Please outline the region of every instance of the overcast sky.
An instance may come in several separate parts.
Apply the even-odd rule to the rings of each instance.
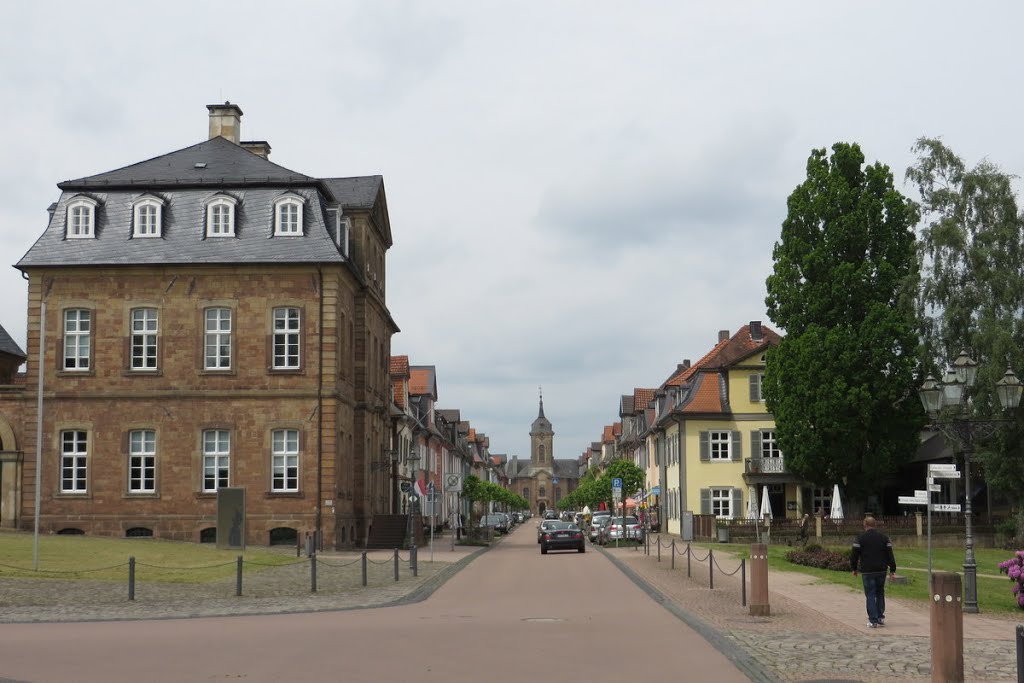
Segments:
[[[13,267],[47,225],[46,207],[59,197],[58,182],[118,168],[206,140],[208,104],[229,100],[243,108],[242,138],[270,141],[273,162],[318,177],[383,174],[395,244],[388,255],[388,307],[401,329],[391,347],[415,365],[436,365],[441,408],[456,408],[491,439],[491,451],[529,457],[529,425],[537,414],[537,387],[543,386],[546,416],[554,423],[556,458],[576,457],[616,419],[620,395],[661,384],[684,358],[699,359],[716,342],[717,332],[767,317],[763,298],[788,194],[803,180],[809,151],[841,141],[860,143],[868,159],[890,165],[901,189],[915,138],[938,135],[971,165],[986,157],[1015,175],[1024,169],[1020,39],[1024,2],[662,2],[542,1],[348,2],[47,2],[5,4],[0,38],[0,245],[7,266],[0,270],[0,322],[24,350],[27,286]]]

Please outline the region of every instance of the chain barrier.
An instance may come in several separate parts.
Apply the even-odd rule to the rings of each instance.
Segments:
[[[17,571],[28,572],[40,574],[69,574],[74,575],[95,572],[107,571],[126,566],[127,562],[105,567],[85,569],[51,570],[26,568],[9,565],[0,564],[0,567],[11,569]]]
[[[350,562],[344,563],[333,563],[324,561],[318,554],[317,557],[317,563],[320,565],[324,565],[330,567],[339,568],[343,568],[347,567],[352,566],[362,561],[362,557],[358,557]]]
[[[747,604],[746,591],[746,558],[741,558],[738,566],[730,572],[725,571],[714,555],[714,548],[708,548],[706,554],[699,556],[688,541],[684,550],[677,548],[676,538],[665,543],[658,534],[653,541],[657,552],[657,561],[661,563],[661,551],[663,547],[671,551],[671,570],[675,569],[675,555],[685,556],[687,563],[686,572],[688,578],[692,578],[692,561],[700,563],[708,562],[709,589],[714,590],[714,577],[716,568],[724,577],[731,577],[741,574],[741,603],[745,608]],[[647,555],[650,555],[649,547],[650,543],[649,539]]]
[[[209,569],[235,565],[236,561],[234,560],[228,562],[210,565],[192,566],[171,566],[157,565],[145,563],[136,560],[135,565],[138,567],[143,567],[168,570],[196,570]]]

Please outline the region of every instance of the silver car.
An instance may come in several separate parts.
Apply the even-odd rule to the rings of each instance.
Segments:
[[[639,541],[643,540],[644,531],[637,517],[627,516],[625,519],[625,533],[623,534],[623,517],[612,517],[604,535],[606,541],[613,541],[621,539],[631,539]]]
[[[596,515],[592,517],[588,531],[588,535],[591,542],[599,542],[603,529],[609,522],[611,518],[610,514],[604,514],[602,515]]]

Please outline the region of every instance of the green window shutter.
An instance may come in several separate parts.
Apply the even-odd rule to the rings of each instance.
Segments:
[[[758,459],[762,457],[762,430],[751,430],[751,459]]]
[[[734,488],[731,492],[731,507],[730,514],[732,518],[738,518],[742,517],[742,505],[743,493],[742,489]]]
[[[701,509],[701,514],[706,515],[712,514],[711,501],[711,489],[700,489]]]
[[[751,402],[759,402],[762,400],[761,395],[761,389],[762,375],[758,374],[751,374],[749,377],[749,397]]]
[[[700,453],[699,457],[701,461],[710,461],[710,436],[708,431],[703,431],[699,433]]]
[[[732,461],[740,461],[742,458],[742,436],[740,431],[732,431],[732,439],[730,456]]]

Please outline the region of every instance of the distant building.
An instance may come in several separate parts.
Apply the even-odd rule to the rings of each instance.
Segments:
[[[506,464],[509,490],[526,498],[530,504],[530,510],[541,516],[546,510],[555,509],[561,498],[578,487],[580,476],[580,462],[576,459],[554,459],[553,438],[554,434],[551,422],[545,417],[542,397],[540,398],[538,416],[531,425],[531,460],[521,462],[514,455]]]

